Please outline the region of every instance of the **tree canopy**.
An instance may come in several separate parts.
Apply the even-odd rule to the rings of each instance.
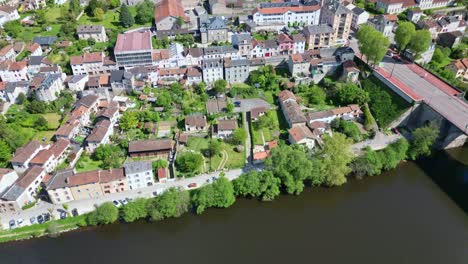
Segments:
[[[133,26],[135,24],[135,20],[127,6],[128,5],[123,4],[120,9],[120,11],[119,20],[122,26],[126,28]],[[94,0],[90,0],[92,1]]]
[[[247,138],[247,131],[243,128],[237,128],[233,133],[232,138],[232,142],[237,145],[243,145],[245,142]]]
[[[88,224],[93,225],[98,225],[109,224],[115,222],[118,218],[118,208],[115,206],[110,202],[106,202],[101,205],[94,211],[88,215],[87,220]]]
[[[213,207],[226,208],[232,205],[235,201],[234,191],[232,183],[228,179],[224,177],[220,177],[213,183],[204,187],[195,190],[192,197],[192,201],[196,210],[197,214],[201,214],[206,208]]]
[[[427,51],[430,46],[431,40],[431,35],[429,31],[427,30],[417,30],[413,35],[409,44],[409,49],[415,53],[415,58],[418,58],[420,54],[425,52],[426,51]]]
[[[351,171],[348,165],[352,160],[354,156],[350,148],[351,144],[350,140],[346,138],[343,134],[338,133],[334,133],[332,137],[327,135],[324,137],[324,141],[323,148],[317,152],[316,156],[320,161],[319,163],[320,175],[323,175],[324,179],[324,183],[329,186],[338,186],[347,182],[346,177]]]
[[[280,190],[281,182],[280,178],[275,177],[271,171],[251,171],[240,176],[240,177],[233,181],[233,185],[234,189],[236,195],[247,197],[259,197],[263,201],[272,201],[280,194]]]
[[[357,104],[362,105],[369,101],[369,95],[366,91],[359,87],[355,84],[351,83],[347,83],[345,84],[341,84],[337,87],[335,96],[338,104],[343,105],[353,104]]]
[[[415,129],[412,133],[413,137],[409,151],[408,156],[413,160],[421,156],[429,156],[431,153],[435,142],[439,135],[439,130],[435,127],[431,125]]]
[[[399,23],[398,27],[395,33],[395,40],[400,50],[403,51],[407,46],[410,42],[412,37],[416,31],[415,28],[414,24],[411,22],[403,22]]]
[[[190,202],[190,196],[188,191],[184,191],[179,189],[171,188],[163,192],[161,195],[160,195],[151,200],[148,205],[148,210],[150,218],[154,221],[161,220],[165,218],[175,217],[179,217],[185,213],[189,210]]]
[[[137,127],[138,123],[138,112],[128,111],[126,111],[122,116],[119,123],[119,127],[123,130],[129,130]]]
[[[154,16],[154,4],[153,2],[149,0],[145,0],[145,1],[141,3],[136,6],[136,11],[135,22],[139,24],[145,24],[151,22]]]
[[[200,154],[189,152],[185,152],[187,153],[180,154],[176,160],[176,164],[177,168],[182,172],[187,173],[197,174],[196,173],[200,172],[201,168],[203,164],[203,158]]]
[[[372,27],[368,25],[361,25],[356,35],[357,40],[358,38],[360,52],[368,58],[366,59],[374,64],[374,65],[379,63],[385,55],[390,44],[390,41],[383,34]]]
[[[149,202],[150,201],[142,198],[140,198],[132,201],[131,201],[122,208],[122,217],[125,222],[132,222],[139,219],[145,218],[148,216],[148,212],[147,207]]]

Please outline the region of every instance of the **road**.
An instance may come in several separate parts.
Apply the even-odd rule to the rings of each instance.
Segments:
[[[157,183],[156,185],[144,188],[127,191],[123,193],[118,193],[105,195],[98,198],[75,201],[67,203],[69,211],[76,208],[80,214],[87,213],[93,211],[96,205],[99,205],[105,202],[111,202],[114,200],[122,200],[126,198],[147,198],[154,197],[153,192],[161,192],[172,187],[185,189],[186,190],[195,188],[188,188],[187,185],[191,183],[197,183],[197,188],[209,183],[208,180],[219,176],[220,172],[213,172],[215,173],[203,174],[192,178],[180,179],[171,182],[163,183]],[[25,220],[22,226],[30,225],[30,217],[36,217],[41,214],[52,212],[52,217],[59,220],[59,212],[57,209],[63,210],[63,205],[56,205],[43,201],[39,201],[37,205],[34,207],[18,213],[0,213],[0,223],[4,229],[9,229],[9,221],[12,219],[16,220],[21,219]],[[256,168],[252,166],[248,166],[242,169],[237,169],[225,171],[225,177],[232,181],[238,177],[243,173]]]
[[[394,134],[386,135],[382,132],[378,131],[373,139],[362,141],[352,145],[352,149],[355,154],[357,155],[361,154],[363,148],[368,147],[369,147],[373,150],[379,150],[383,149],[390,144],[401,138],[401,136],[399,135]]]

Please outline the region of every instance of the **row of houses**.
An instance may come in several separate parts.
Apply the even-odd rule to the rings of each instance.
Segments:
[[[312,112],[305,114],[302,110],[298,99],[290,90],[282,90],[278,96],[278,101],[284,116],[290,129],[288,131],[288,139],[291,144],[296,144],[303,145],[310,149],[314,148],[316,144],[321,144],[323,136],[326,134],[331,135],[330,123],[335,119],[340,118],[346,120],[354,120],[359,117],[362,113],[358,105],[350,105],[345,107],[341,107],[325,111]]]

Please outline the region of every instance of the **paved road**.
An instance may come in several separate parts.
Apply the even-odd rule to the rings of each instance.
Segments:
[[[197,183],[197,188],[209,183],[206,180],[219,176],[220,172],[213,172],[215,173],[203,174],[192,178],[176,180],[172,182],[163,183],[159,183],[153,186],[129,191],[122,193],[110,194],[94,199],[90,199],[68,202],[69,210],[76,208],[80,214],[87,213],[93,211],[96,205],[115,200],[121,200],[127,198],[149,198],[154,196],[152,192],[161,192],[172,187],[179,187],[183,189],[191,189],[186,186],[191,183]],[[41,214],[52,212],[53,218],[58,219],[59,217],[59,212],[57,209],[63,210],[62,205],[55,205],[41,200],[36,206],[27,210],[17,213],[4,213],[0,214],[0,223],[4,229],[9,228],[9,221],[12,219],[16,220],[23,219],[24,221],[23,225],[30,225],[30,217],[36,217]],[[256,168],[258,167],[248,166],[246,168],[225,171],[225,176],[231,181],[235,179],[245,172]]]
[[[383,133],[379,131],[380,132],[377,132],[374,138],[370,140],[366,140],[352,145],[352,149],[355,154],[358,155],[362,153],[362,149],[366,147],[369,147],[374,150],[379,150],[383,149],[390,144],[402,137],[399,135],[394,134],[386,135]]]
[[[383,68],[408,86],[419,95],[424,98],[424,102],[435,110],[461,130],[466,132],[466,129],[468,125],[468,104],[453,95],[456,91],[448,86],[426,71],[411,63],[400,63],[396,62],[392,59],[387,57],[381,64],[382,68]]]

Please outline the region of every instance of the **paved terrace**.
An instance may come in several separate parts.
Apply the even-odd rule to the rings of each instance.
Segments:
[[[382,67],[376,69],[376,71],[386,78],[402,91],[415,101],[423,101],[466,134],[468,130],[468,103],[457,97],[461,93],[454,89],[424,69],[414,63],[398,62],[386,56],[381,64]]]

